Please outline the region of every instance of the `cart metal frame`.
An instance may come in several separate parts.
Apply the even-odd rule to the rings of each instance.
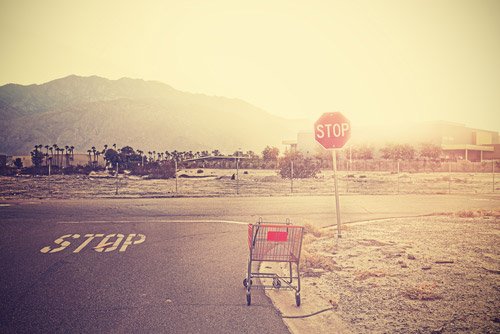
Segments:
[[[285,223],[264,222],[261,217],[257,223],[248,225],[248,242],[250,254],[249,255],[247,276],[243,281],[246,291],[247,305],[251,305],[251,289],[259,289],[263,290],[276,289],[295,291],[296,306],[300,306],[300,278],[299,265],[304,227],[292,225],[288,218]],[[270,273],[252,272],[252,262],[284,262],[289,264],[289,276],[282,276],[277,273]],[[292,263],[296,265],[296,275],[294,275]]]

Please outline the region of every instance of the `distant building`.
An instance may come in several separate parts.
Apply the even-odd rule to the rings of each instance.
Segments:
[[[499,137],[498,132],[469,128],[464,125],[456,125],[443,122],[440,122],[431,126],[430,131],[440,135],[437,139],[436,144],[441,146],[443,153],[443,157],[455,160],[461,160],[478,161],[496,159],[500,159],[500,154],[495,155],[495,146],[500,146]]]
[[[283,141],[283,145],[288,145],[290,151],[298,151],[302,153],[306,157],[311,157],[315,155],[318,151],[318,149],[322,149],[321,145],[314,140],[314,135],[312,131],[309,132],[306,131],[297,133],[297,140],[293,140]]]
[[[346,147],[358,144],[369,144],[378,150],[388,143],[399,144],[409,144],[417,148],[420,143],[431,143],[442,147],[442,159],[478,161],[500,159],[500,141],[498,132],[466,127],[464,124],[441,121],[434,121],[410,125],[396,126],[358,127],[353,127],[351,138]],[[314,156],[321,147],[314,139],[314,131],[298,132],[297,140],[282,141],[284,145],[289,145],[291,150],[297,150],[307,157]]]
[[[305,157],[312,157],[317,154],[318,150],[323,150],[322,146],[314,139],[314,131],[304,131],[297,134],[297,140],[286,140],[281,143],[287,147],[286,149],[293,152],[296,151],[300,152]]]

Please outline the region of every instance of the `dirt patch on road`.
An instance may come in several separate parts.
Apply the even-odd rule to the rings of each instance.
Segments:
[[[462,212],[415,218],[406,218],[367,222],[345,225],[340,240],[327,230],[317,236],[312,233],[305,236],[302,287],[303,303],[299,309],[293,304],[293,295],[285,296],[286,292],[271,291],[270,295],[284,315],[306,315],[322,309],[330,309],[318,315],[304,318],[290,318],[284,319],[295,333],[317,332],[360,333],[500,333],[500,210],[494,211],[478,210],[474,212]]]

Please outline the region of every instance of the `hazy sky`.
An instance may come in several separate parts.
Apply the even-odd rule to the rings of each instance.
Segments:
[[[96,75],[112,79],[127,77],[161,81],[181,90],[243,99],[273,114],[291,118],[309,117],[314,121],[324,112],[341,111],[354,123],[360,125],[408,121],[445,120],[464,123],[468,126],[500,131],[500,0],[403,0],[331,1],[255,0],[249,1],[227,0],[93,1],[46,0],[40,1],[0,0],[0,83],[38,84],[72,74],[84,76]]]

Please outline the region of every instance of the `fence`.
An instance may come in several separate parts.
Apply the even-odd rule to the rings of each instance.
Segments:
[[[82,175],[25,176],[15,177],[0,177],[0,199],[27,198],[104,198],[109,197],[140,198],[187,196],[195,197],[212,196],[261,196],[332,195],[334,191],[333,171],[323,169],[316,178],[298,179],[282,179],[275,170],[240,170],[235,178],[235,170],[205,169],[203,174],[199,175],[197,169],[183,171],[184,177],[179,177],[178,182],[173,178],[165,180],[153,180],[132,176],[119,175],[117,192],[117,178],[98,178]],[[342,195],[357,194],[484,194],[500,193],[500,182],[493,172],[456,172],[454,164],[448,166],[443,167],[453,170],[444,172],[413,172],[405,171],[405,166],[400,166],[399,174],[396,167],[392,171],[338,170],[338,189]],[[476,164],[476,170],[481,167]]]
[[[428,161],[424,160],[414,161],[401,161],[375,160],[353,160],[350,164],[349,161],[343,160],[338,166],[339,170],[368,171],[397,171],[399,166],[399,171],[402,172],[457,172],[490,173],[494,171],[500,171],[500,162],[498,161],[493,162],[491,161],[475,162],[465,161],[452,162]]]

